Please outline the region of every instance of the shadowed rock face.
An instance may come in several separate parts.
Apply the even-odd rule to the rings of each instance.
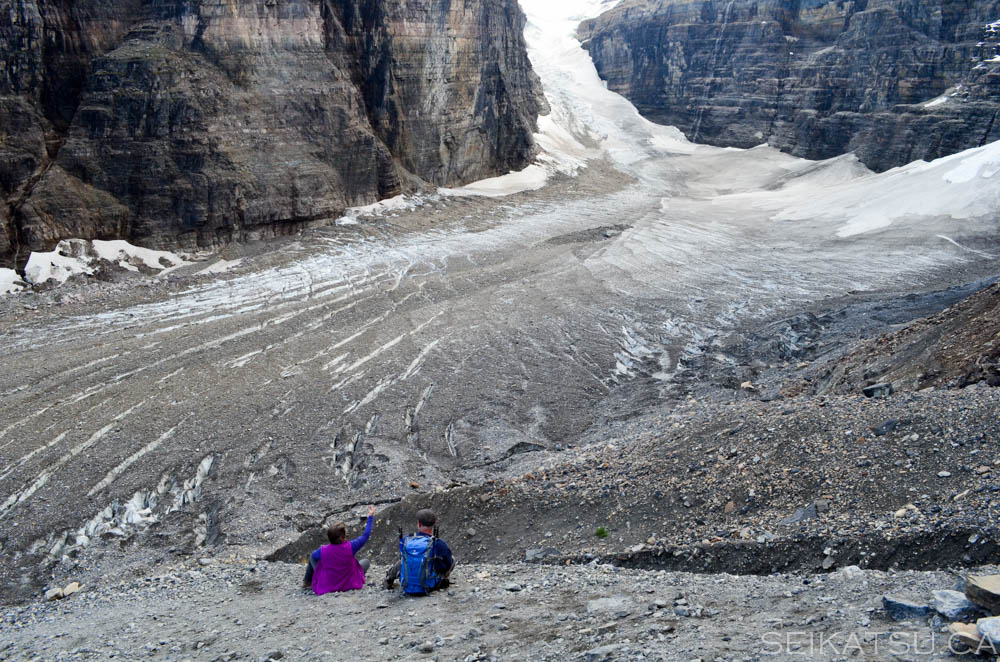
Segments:
[[[148,246],[210,247],[227,241],[292,231],[311,221],[335,217],[347,206],[367,203],[408,190],[418,178],[436,185],[458,184],[523,167],[531,157],[539,88],[526,55],[522,34],[524,18],[514,0],[411,0],[406,2],[290,0],[215,2],[9,0],[0,3],[0,128],[0,192],[4,198],[0,219],[0,265],[23,264],[29,251],[49,248],[62,237],[123,238]]]
[[[870,383],[884,381],[892,383],[896,389],[918,390],[929,387],[962,387],[982,382],[991,386],[1000,386],[1000,284],[994,284],[934,315],[917,321],[902,329],[865,342],[836,364],[828,377],[820,382],[823,392],[857,392]]]
[[[817,159],[852,151],[870,168],[882,170],[918,159],[932,159],[1000,138],[1000,125],[994,121],[1000,108],[1000,64],[993,62],[997,34],[986,25],[1000,18],[1000,1],[958,2],[951,0],[846,0],[654,0],[629,3],[581,26],[581,35],[608,87],[628,97],[644,115],[655,121],[678,126],[691,140],[726,146],[750,147],[766,142],[798,156]],[[954,94],[946,103],[923,105],[943,94]]]

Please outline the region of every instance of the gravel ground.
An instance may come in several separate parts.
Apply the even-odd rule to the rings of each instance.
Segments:
[[[99,588],[88,588],[64,600],[3,609],[1,660],[389,660],[743,660],[950,659],[949,642],[939,620],[889,621],[880,604],[885,592],[926,602],[932,590],[953,587],[960,578],[947,572],[878,572],[849,567],[821,577],[784,574],[769,576],[702,575],[617,568],[606,564],[560,566],[462,564],[452,588],[425,598],[409,598],[373,585],[385,566],[374,566],[364,590],[316,597],[298,588],[302,570],[300,565],[229,558],[150,568],[146,576]]]

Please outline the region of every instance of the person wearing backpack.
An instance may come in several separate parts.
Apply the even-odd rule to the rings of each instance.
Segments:
[[[400,530],[400,561],[390,568],[384,580],[384,586],[391,590],[398,578],[403,592],[410,595],[425,595],[431,592],[448,586],[450,574],[455,564],[452,553],[446,542],[436,536],[437,517],[432,510],[424,509],[417,512],[417,532],[405,537]]]
[[[374,507],[370,505],[366,526],[362,535],[354,540],[346,541],[346,524],[340,521],[329,528],[326,535],[331,544],[320,547],[311,554],[303,582],[303,588],[312,588],[316,595],[322,595],[326,593],[362,589],[365,583],[365,574],[370,566],[369,559],[358,560],[354,557],[367,542],[372,532]]]

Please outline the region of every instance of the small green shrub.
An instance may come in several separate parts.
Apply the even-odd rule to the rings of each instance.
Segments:
[[[597,528],[595,535],[602,539],[608,537],[608,531],[603,525]]]

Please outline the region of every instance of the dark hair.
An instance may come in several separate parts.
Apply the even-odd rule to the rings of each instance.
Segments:
[[[419,524],[426,527],[433,527],[437,521],[437,517],[435,513],[428,509],[422,509],[417,512],[416,516]]]
[[[327,537],[331,544],[337,545],[343,543],[346,538],[346,524],[343,522],[339,522],[332,525],[327,531]]]

